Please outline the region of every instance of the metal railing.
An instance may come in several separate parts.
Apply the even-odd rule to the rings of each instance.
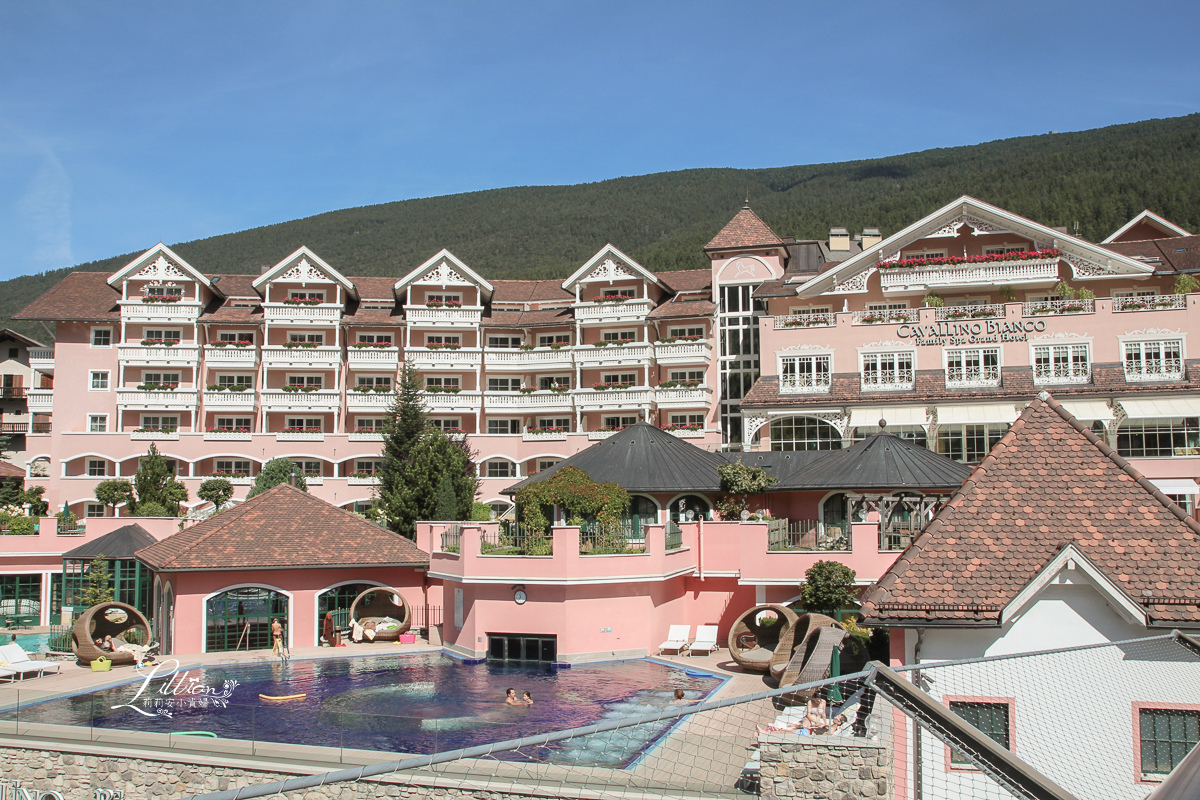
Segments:
[[[580,555],[610,555],[628,553],[644,553],[646,546],[644,530],[635,531],[632,526],[601,526],[596,523],[587,523],[580,529]]]
[[[668,521],[666,526],[665,539],[665,549],[669,551],[682,548],[683,544],[683,531],[675,521]]]
[[[553,556],[553,538],[550,532],[510,521],[502,521],[495,531],[487,530],[482,531],[480,546],[480,555],[503,556],[509,555],[524,556]]]
[[[790,520],[784,519],[768,521],[768,552],[809,551],[825,552],[832,551],[845,551],[851,549],[846,529],[842,526],[830,525],[814,520]]]
[[[1071,300],[1037,301],[1023,303],[1023,316],[1029,317],[1055,314],[1094,313],[1094,300],[1088,299],[1073,299]]]
[[[461,552],[461,526],[455,525],[444,529],[441,533],[441,539],[440,552],[453,553],[457,554]]]
[[[896,520],[880,527],[879,536],[879,551],[901,551],[907,548],[920,532],[924,526],[926,520],[918,517],[905,520]]]

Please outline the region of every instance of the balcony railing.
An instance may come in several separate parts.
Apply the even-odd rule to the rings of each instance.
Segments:
[[[881,285],[884,291],[928,287],[1016,284],[1042,282],[1052,282],[1058,280],[1058,257],[1018,261],[1006,261],[978,264],[951,265],[910,268],[883,268],[879,270]]]
[[[117,405],[120,407],[159,410],[176,410],[183,411],[192,409],[197,405],[198,392],[194,389],[181,389],[156,391],[152,390],[122,389],[117,391]]]
[[[977,319],[1000,318],[1005,315],[1004,304],[985,304],[983,305],[961,306],[947,306],[935,308],[935,317],[936,321],[959,321]]]
[[[570,410],[572,406],[572,401],[569,394],[556,392],[548,390],[541,390],[531,393],[514,393],[488,392],[483,398],[488,411],[505,410],[520,410],[524,409],[537,410]]]
[[[347,407],[352,412],[382,412],[387,410],[394,400],[394,395],[389,386],[388,392],[357,392],[351,389],[347,394]]]
[[[0,388],[0,399],[4,400],[23,399],[27,396],[25,387],[19,386],[4,386]]]
[[[480,542],[480,555],[501,556],[553,556],[553,538],[549,532],[506,521],[495,530],[483,530]]]
[[[780,394],[812,394],[829,393],[831,386],[831,373],[819,373],[817,374],[785,375],[780,377],[779,390]]]
[[[655,343],[654,347],[655,359],[660,364],[667,365],[707,363],[710,359],[712,345],[707,341],[698,341],[694,342]]]
[[[118,348],[119,359],[125,366],[187,367],[196,367],[199,359],[199,346],[178,344],[174,345],[122,346]]]
[[[919,309],[900,309],[869,311],[856,311],[852,313],[852,325],[879,324],[916,323],[919,318]]]
[[[1090,382],[1090,365],[1048,364],[1034,364],[1034,378],[1035,384],[1082,384]]]
[[[575,363],[581,367],[628,365],[639,365],[650,360],[652,352],[651,347],[648,343],[632,343],[623,345],[612,344],[600,347],[589,344],[576,346],[573,350]]]
[[[250,388],[243,391],[213,390],[206,389],[203,396],[206,409],[211,410],[228,410],[251,411],[255,408],[257,401],[257,395],[254,389]]]
[[[295,347],[290,348],[279,345],[271,345],[263,347],[262,356],[265,366],[271,368],[323,369],[334,370],[340,368],[342,361],[340,347],[317,347],[313,348]]]
[[[1071,300],[1039,301],[1023,303],[1023,315],[1027,317],[1063,314],[1094,313],[1094,300],[1088,299],[1073,299]]]
[[[565,441],[567,437],[568,431],[564,429],[556,431],[526,431],[522,432],[522,441]]]
[[[473,367],[482,363],[482,350],[478,348],[436,349],[431,350],[421,346],[415,346],[405,351],[406,359],[412,361],[416,369],[442,369],[462,367]]]
[[[53,406],[53,389],[30,388],[27,392],[27,402],[28,408],[31,413],[51,413]]]
[[[368,347],[356,347],[350,346],[347,351],[347,362],[350,369],[393,369],[397,367],[399,362],[399,348],[395,347],[382,348]]]
[[[138,324],[171,323],[187,323],[194,322],[203,310],[202,304],[194,300],[187,300],[171,303],[144,303],[138,300],[120,301],[122,319],[127,323]]]
[[[683,531],[675,521],[668,521],[666,526],[665,537],[665,549],[668,551],[680,549],[683,545]]]
[[[636,531],[630,526],[620,526],[604,528],[595,524],[589,524],[580,529],[580,555],[607,555],[644,553],[646,549],[645,534],[644,530]]]
[[[985,365],[987,366],[946,367],[946,387],[951,388],[983,388],[999,386],[1000,380],[1000,369],[998,365]]]
[[[425,326],[434,325],[469,326],[478,325],[481,321],[483,307],[436,308],[405,306],[405,316],[410,325],[420,325]]]
[[[850,549],[850,539],[844,526],[838,525],[830,525],[814,520],[796,520],[781,519],[768,521],[768,552],[803,551],[820,552],[845,551]]]
[[[317,412],[337,410],[341,404],[341,393],[337,391],[320,389],[315,391],[307,392],[300,391],[290,392],[274,389],[261,391],[261,403],[270,411],[282,410],[309,411]]]
[[[252,431],[215,430],[205,431],[204,438],[205,441],[252,441]]]
[[[353,431],[348,434],[348,440],[352,442],[365,442],[370,441],[375,442],[379,442],[383,441],[384,435],[381,430],[379,431]]]
[[[319,430],[291,430],[293,431],[284,430],[276,433],[276,441],[324,441],[324,432]]]
[[[54,371],[54,347],[32,347],[28,349],[30,367],[36,370],[44,372]]]
[[[621,303],[606,302],[602,303],[589,302],[574,304],[574,315],[576,320],[586,322],[596,322],[610,320],[627,320],[644,318],[654,306],[649,299],[632,299]]]
[[[861,388],[866,391],[900,391],[914,389],[914,370],[910,368],[867,373],[861,374]]]
[[[245,368],[257,365],[259,357],[259,351],[255,346],[239,347],[228,345],[219,348],[208,344],[204,349],[204,358],[208,365],[218,367],[236,367]]]
[[[632,408],[650,404],[653,398],[652,390],[648,388],[599,391],[592,389],[575,390],[572,394],[579,409]]]
[[[484,364],[489,368],[512,369],[538,368],[543,369],[570,369],[573,364],[571,347],[564,346],[556,349],[548,347],[526,350],[511,348],[484,348]]]
[[[836,315],[831,312],[822,312],[820,313],[775,316],[773,324],[775,330],[815,327],[830,327],[836,325]]]
[[[442,530],[440,538],[440,545],[439,552],[461,554],[461,543],[462,537],[461,526],[455,525]]]
[[[1125,376],[1127,381],[1134,382],[1142,382],[1166,380],[1179,380],[1183,378],[1184,372],[1184,363],[1182,359],[1174,358],[1167,358],[1163,359],[1148,359],[1141,361],[1125,361]]]
[[[342,306],[337,304],[324,303],[316,305],[297,305],[271,302],[273,303],[263,303],[264,319],[269,322],[307,326],[312,325],[335,325],[340,322],[343,310]]]
[[[1167,295],[1132,297],[1116,297],[1112,299],[1114,312],[1153,311],[1182,309],[1186,308],[1186,295],[1177,295]]]
[[[684,408],[708,406],[712,390],[707,387],[694,387],[692,388],[655,388],[654,393],[656,403],[662,408]]]
[[[177,441],[179,438],[179,432],[177,428],[172,428],[168,429],[155,429],[135,430],[130,432],[130,441]]]

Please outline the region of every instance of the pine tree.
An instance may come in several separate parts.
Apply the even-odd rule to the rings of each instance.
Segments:
[[[156,446],[151,442],[149,450],[140,462],[138,471],[134,477],[133,485],[137,498],[135,507],[131,509],[135,514],[143,513],[141,506],[153,504],[150,508],[157,513],[159,507],[166,511],[166,516],[179,516],[179,504],[189,499],[186,487],[176,480],[167,459],[159,453]]]
[[[114,600],[114,595],[111,583],[111,576],[107,562],[102,555],[98,555],[90,562],[85,575],[87,584],[80,599],[80,604],[86,607],[90,607]]]
[[[268,461],[255,479],[254,483],[247,495],[247,500],[276,486],[290,481],[294,466],[290,459],[282,456]],[[303,491],[307,491],[307,487],[304,477],[297,472],[296,487]]]
[[[458,505],[451,476],[446,472],[442,472],[438,481],[436,501],[434,513],[431,519],[438,520],[451,520],[460,519],[458,512]]]
[[[389,528],[410,538],[415,537],[416,523],[421,520],[461,520],[470,519],[478,486],[472,452],[461,438],[452,438],[436,428],[429,427],[408,445],[404,461],[382,479],[378,490],[379,508]],[[451,491],[443,494],[444,483]]]

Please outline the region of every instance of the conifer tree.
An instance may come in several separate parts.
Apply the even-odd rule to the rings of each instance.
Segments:
[[[256,476],[255,481],[247,495],[247,500],[276,486],[290,481],[294,466],[290,459],[283,457],[278,457],[267,462],[260,473]],[[296,487],[303,491],[307,491],[307,486],[304,478],[297,470]]]
[[[152,515],[179,516],[179,504],[189,499],[186,487],[176,480],[167,459],[160,454],[152,442],[149,450],[140,462],[138,471],[134,477],[133,486],[137,496],[136,505],[132,510],[135,514]],[[143,506],[148,506],[154,513],[150,514]],[[159,514],[160,508],[167,513]]]
[[[86,607],[91,607],[101,603],[110,602],[115,598],[111,584],[111,576],[107,562],[102,555],[97,555],[89,564],[85,576],[87,584],[80,598],[80,604]]]

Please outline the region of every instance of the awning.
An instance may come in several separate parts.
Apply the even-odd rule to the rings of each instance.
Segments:
[[[1080,421],[1103,421],[1107,422],[1115,419],[1115,411],[1103,400],[1062,400],[1061,404],[1064,408]]]
[[[893,407],[856,407],[851,409],[850,418],[850,428],[860,427],[877,429],[880,418],[885,420],[888,427],[903,426],[924,425],[928,421],[927,406],[897,406]]]
[[[1137,399],[1120,399],[1119,401],[1129,419],[1160,418],[1200,417],[1200,397],[1171,397],[1169,398]]]
[[[937,405],[938,421],[939,425],[952,424],[998,423],[1011,423],[1015,421],[1018,415],[1017,407],[1011,403],[1005,404]]]
[[[1200,495],[1200,487],[1195,480],[1189,479],[1149,479],[1151,483],[1163,493],[1169,495]]]

